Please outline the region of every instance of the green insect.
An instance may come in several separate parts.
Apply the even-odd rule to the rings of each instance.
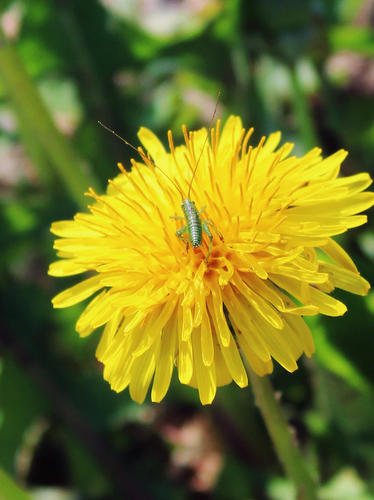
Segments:
[[[199,248],[202,244],[202,236],[204,232],[207,235],[209,239],[208,253],[205,260],[208,263],[212,248],[212,244],[213,236],[210,230],[209,225],[218,234],[221,239],[223,239],[221,235],[212,222],[206,219],[201,219],[200,216],[206,207],[204,207],[198,211],[194,201],[193,201],[188,198],[182,201],[181,206],[184,213],[184,217],[180,216],[172,216],[169,218],[180,220],[184,220],[187,224],[176,231],[176,235],[185,242],[188,248],[189,243],[194,248]],[[189,237],[185,237],[186,233]]]
[[[209,239],[208,252],[205,261],[208,264],[212,249],[213,235],[210,229],[215,231],[221,240],[224,238],[211,221],[199,217],[205,209],[205,206],[198,210],[194,202],[190,198],[191,186],[197,170],[201,157],[209,136],[208,132],[199,157],[196,163],[189,186],[187,196],[185,199],[178,185],[159,167],[157,167],[160,171],[177,189],[181,195],[182,199],[181,206],[184,216],[170,216],[170,218],[184,221],[185,225],[176,231],[176,235],[186,244],[187,251],[190,245],[194,248],[200,247],[203,242],[203,233],[205,233]],[[99,121],[98,123],[106,129],[139,153],[138,149],[131,144],[105,125]],[[214,118],[217,109],[218,99],[215,108],[208,130]]]
[[[170,216],[170,218],[178,220],[183,220],[186,224],[176,231],[176,236],[186,243],[187,250],[190,243],[193,248],[197,248],[202,245],[203,237],[203,232],[208,236],[209,240],[208,252],[205,261],[208,264],[212,249],[213,235],[210,228],[214,230],[222,241],[223,238],[221,234],[217,229],[212,222],[206,219],[201,219],[200,215],[205,210],[205,206],[198,210],[194,201],[190,200],[190,192],[193,179],[195,175],[202,152],[201,153],[194,170],[190,183],[187,196],[185,199],[182,198],[181,206],[184,216]],[[202,150],[203,151],[205,144],[205,142]]]

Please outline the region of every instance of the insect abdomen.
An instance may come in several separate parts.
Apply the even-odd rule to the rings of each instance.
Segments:
[[[199,247],[202,242],[202,227],[200,217],[197,210],[194,202],[186,199],[181,204],[186,220],[190,243],[191,243],[192,247]]]

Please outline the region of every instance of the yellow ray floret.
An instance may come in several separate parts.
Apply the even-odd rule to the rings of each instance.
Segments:
[[[212,403],[217,387],[233,381],[241,387],[247,386],[248,381],[243,359],[261,376],[271,372],[274,360],[291,372],[297,369],[297,361],[303,353],[310,357],[314,351],[313,338],[302,316],[320,313],[332,316],[343,315],[346,306],[329,294],[337,287],[362,296],[368,292],[369,284],[359,273],[351,258],[332,237],[365,222],[367,217],[359,214],[374,204],[374,193],[364,191],[372,182],[367,173],[339,178],[340,165],[347,154],[342,150],[325,159],[317,147],[300,158],[290,155],[293,145],[287,143],[277,149],[280,139],[279,131],[253,146],[248,144],[253,130],[245,131],[239,117],[230,117],[221,132],[219,121],[214,129],[189,132],[184,127],[185,145],[174,146],[172,134],[168,134],[170,153],[150,130],[141,127],[139,137],[146,151],[140,150],[140,160],[132,162],[132,170],[129,174],[120,166],[122,174],[109,182],[107,193],[99,197],[91,188],[87,194],[94,199],[88,213],[78,213],[73,220],[53,223],[51,230],[58,238],[54,245],[61,259],[51,264],[49,274],[58,277],[90,272],[83,281],[57,295],[53,300],[54,307],[68,307],[95,295],[77,321],[76,328],[81,336],[89,335],[96,328],[104,326],[96,357],[104,364],[104,377],[116,392],[128,387],[132,398],[142,404],[152,382],[151,399],[158,403],[166,395],[175,366],[181,383],[197,387],[202,404]],[[210,254],[208,235],[204,233],[200,247],[190,248],[175,233],[186,223],[174,216],[181,216],[181,195],[186,196],[195,170],[190,197],[214,229]]]

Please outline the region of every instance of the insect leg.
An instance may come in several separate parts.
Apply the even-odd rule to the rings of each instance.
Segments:
[[[206,206],[204,206],[198,211],[198,215],[200,215],[206,208]]]
[[[207,220],[203,220],[202,223],[208,226],[212,226],[211,227],[216,233],[223,242],[223,236],[220,232],[211,221]]]
[[[208,253],[205,260],[206,262],[207,265],[208,263],[212,248],[212,242],[213,236],[211,232],[210,233],[209,225],[208,225],[205,220],[202,225],[202,229],[207,235],[209,239],[209,242]]]
[[[184,217],[182,216],[178,216],[174,215],[169,217],[172,219],[179,220],[184,220]]]
[[[188,251],[189,246],[189,242],[188,238],[184,237],[184,235],[188,230],[188,226],[186,225],[176,231],[176,234],[178,238],[179,238],[186,243],[186,251]]]

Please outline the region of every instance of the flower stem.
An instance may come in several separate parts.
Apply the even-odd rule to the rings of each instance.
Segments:
[[[310,150],[318,144],[318,138],[307,98],[301,84],[297,69],[295,64],[290,64],[288,67],[294,107],[294,111],[299,125],[301,138],[305,149]]]
[[[40,170],[48,164],[52,165],[53,169],[61,179],[71,197],[81,206],[85,206],[83,194],[90,185],[95,187],[95,180],[90,172],[82,168],[82,163],[70,144],[57,129],[50,114],[40,96],[35,84],[29,76],[16,49],[5,37],[0,28],[0,73],[2,82],[19,120],[24,140],[27,146],[33,145],[30,152],[35,161],[37,153],[41,164],[37,164],[36,168]],[[44,173],[39,176],[44,180],[49,177]],[[48,161],[43,160],[43,155]]]
[[[285,417],[277,400],[268,376],[259,377],[248,367],[247,369],[249,374],[257,406],[258,406],[263,417],[277,454],[288,476],[294,483],[297,488],[298,496],[298,500],[317,500],[317,492],[316,485],[306,465],[305,460],[294,442]]]

